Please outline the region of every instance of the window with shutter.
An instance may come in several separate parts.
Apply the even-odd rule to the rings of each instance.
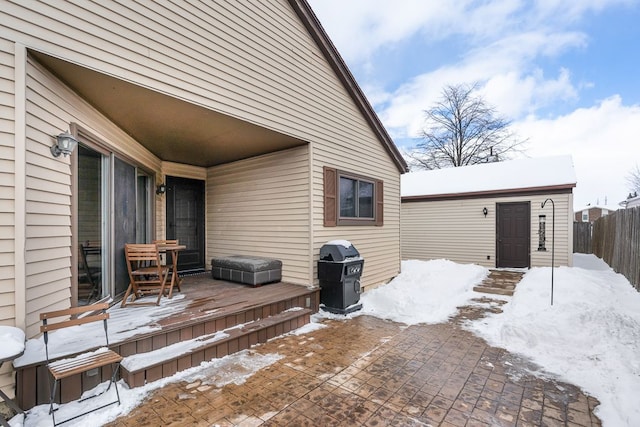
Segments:
[[[332,168],[324,167],[324,226],[329,227],[333,227],[337,225],[337,170]]]
[[[343,225],[368,225],[383,226],[383,181],[352,174],[324,166],[324,225],[328,227]]]

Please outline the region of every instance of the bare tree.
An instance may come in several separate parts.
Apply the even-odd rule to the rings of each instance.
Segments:
[[[510,154],[517,151],[525,141],[518,139],[514,133],[509,130],[510,122],[496,114],[496,110],[475,93],[478,84],[468,85],[447,86],[443,89],[441,98],[433,107],[426,111],[425,126],[421,134],[422,142],[418,143],[415,149],[408,153],[408,161],[413,167],[428,169],[436,169],[499,161],[508,159]]]
[[[640,168],[637,163],[634,168],[630,171],[626,177],[627,182],[632,193],[636,194],[640,192]],[[630,196],[632,195],[630,192]]]

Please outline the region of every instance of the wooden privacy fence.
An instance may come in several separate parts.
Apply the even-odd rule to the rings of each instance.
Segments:
[[[592,237],[592,245],[593,253],[602,259],[617,272],[624,275],[636,289],[640,291],[640,207],[619,210],[600,218],[594,223]]]
[[[573,222],[573,253],[579,253],[592,254],[592,224],[589,222]]]

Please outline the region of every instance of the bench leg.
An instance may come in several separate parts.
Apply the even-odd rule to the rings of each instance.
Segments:
[[[54,409],[54,398],[57,387],[58,380],[55,380],[53,385],[50,403],[50,413],[52,416],[54,426],[60,425],[88,414],[95,411],[105,408],[116,403],[119,405],[121,404],[116,378],[121,363],[116,363],[107,388],[103,391],[97,394],[80,399],[79,402],[81,402],[101,395],[108,392],[112,384],[115,389],[117,399],[113,401],[74,416],[56,424],[55,416],[55,412],[58,408]]]

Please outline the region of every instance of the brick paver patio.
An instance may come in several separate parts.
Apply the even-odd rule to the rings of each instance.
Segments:
[[[252,376],[242,385],[232,384],[219,388],[204,381],[171,384],[152,394],[145,404],[110,425],[119,427],[161,426],[388,426],[599,426],[600,422],[592,412],[598,402],[573,385],[532,377],[525,369],[536,369],[504,350],[488,346],[483,340],[460,328],[457,318],[446,324],[406,326],[368,316],[361,316],[350,320],[323,320],[327,327],[307,334],[280,337],[252,350],[261,354],[280,354],[283,358]],[[466,309],[460,316],[474,315],[474,309]]]

